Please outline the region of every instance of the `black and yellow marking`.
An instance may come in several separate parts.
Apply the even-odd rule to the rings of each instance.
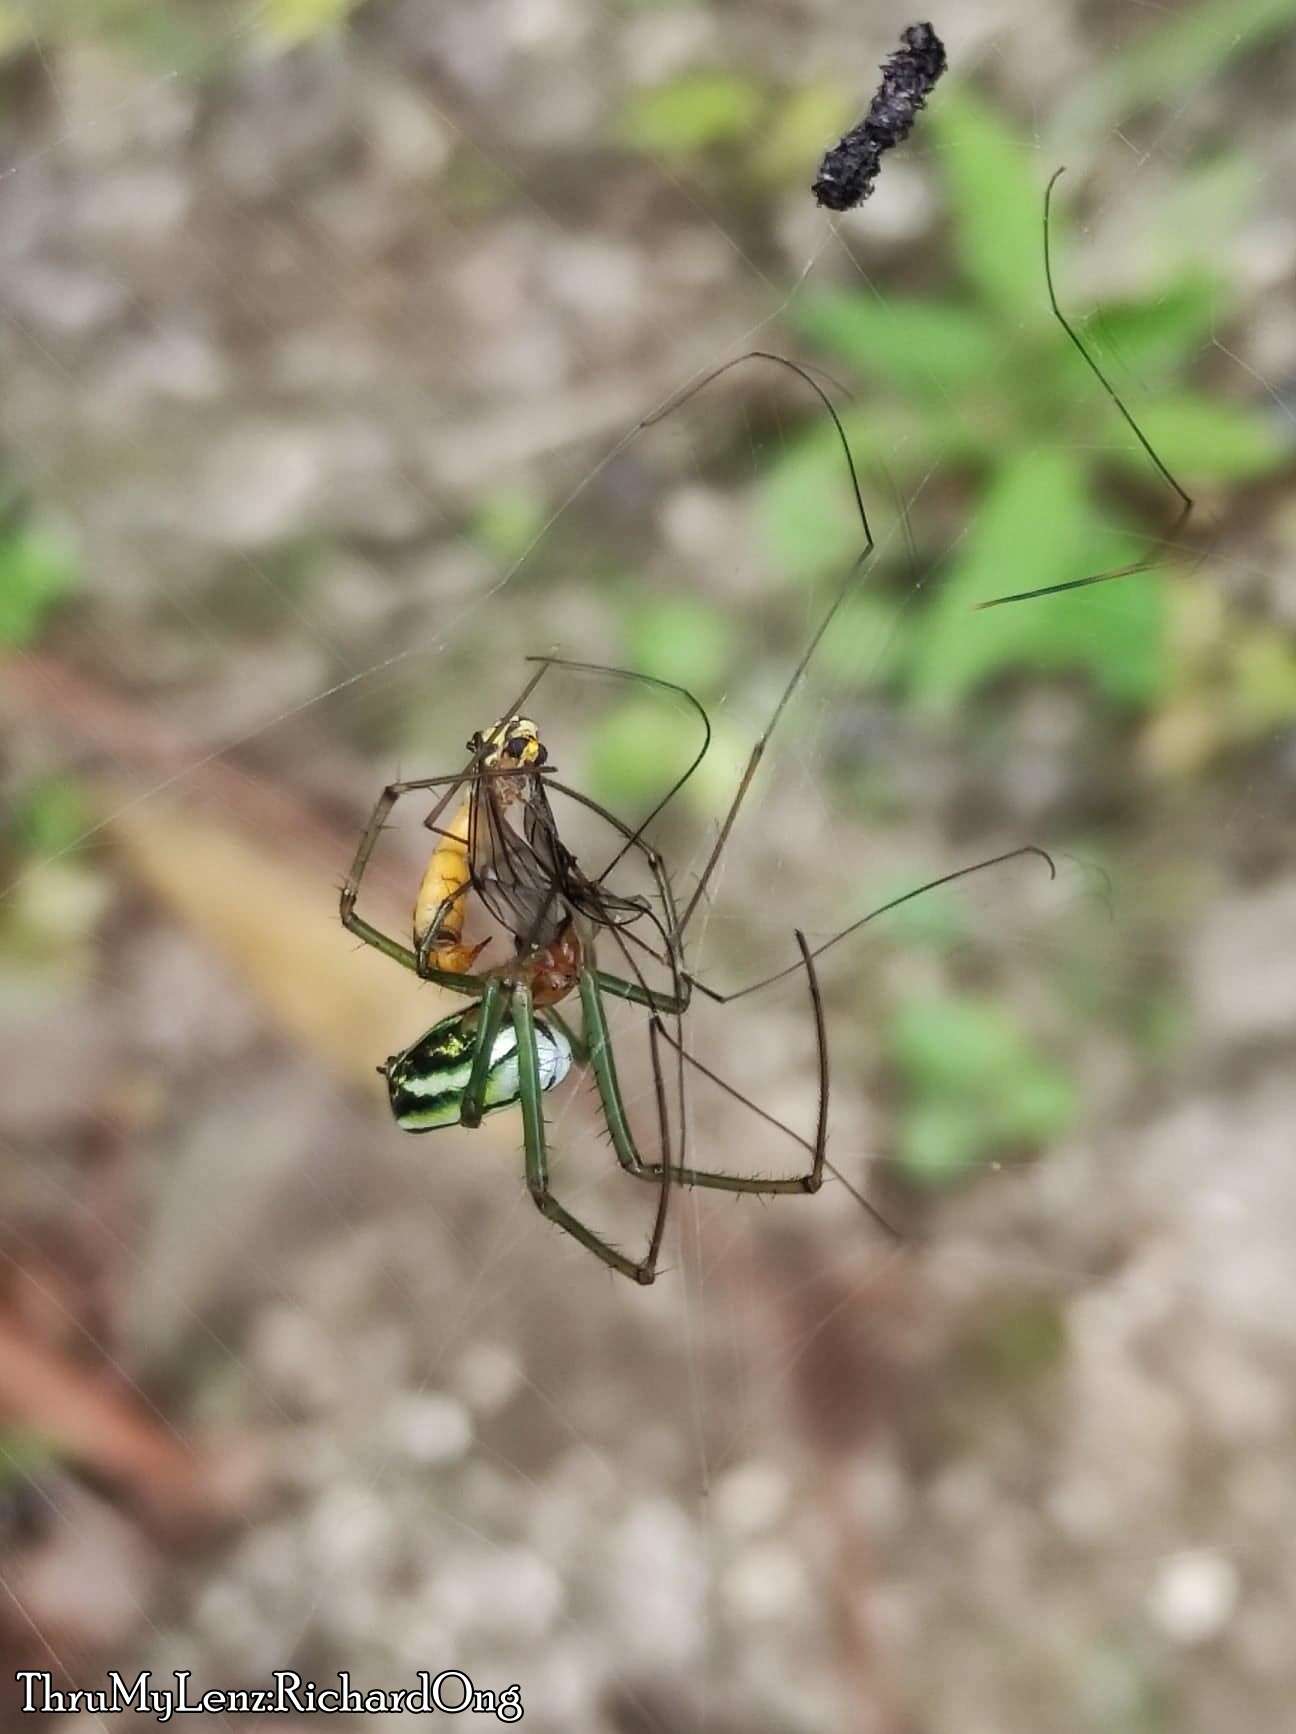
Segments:
[[[478,1011],[474,1008],[442,1019],[407,1049],[387,1061],[385,1068],[392,1114],[400,1128],[412,1132],[425,1132],[460,1123],[464,1098],[472,1075],[478,1025]],[[482,1116],[516,1104],[520,1095],[517,1034],[511,1022],[497,1028],[480,1103]],[[538,1070],[542,1089],[550,1089],[564,1078],[571,1066],[572,1050],[565,1033],[547,1019],[535,1019]]]

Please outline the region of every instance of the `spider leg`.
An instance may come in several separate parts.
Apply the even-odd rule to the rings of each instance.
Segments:
[[[754,745],[716,839],[675,931],[675,939],[678,944],[705,894],[711,878],[717,867],[741,808],[771,738],[786,707],[832,622],[850,594],[872,554],[875,544],[865,519],[866,546],[853,562],[848,574],[818,626],[783,690],[768,723]]]
[[[716,1086],[766,1122],[813,1154],[814,1144],[771,1114],[689,1053],[683,1051],[673,1036],[663,1027],[653,1027],[650,1032],[655,1048],[656,1038],[664,1039],[686,1063]],[[905,1237],[847,1178],[826,1156],[823,1165],[878,1225],[895,1241],[901,1242]],[[820,1048],[821,1055],[826,1054],[826,1048]]]
[[[341,918],[343,926],[363,942],[377,950],[384,955],[408,968],[416,974],[420,972],[418,959],[412,950],[401,942],[387,935],[350,909],[343,908]]]
[[[346,910],[341,917],[345,928],[366,944],[415,973],[423,980],[469,997],[479,995],[486,984],[487,978],[469,973],[458,974],[424,966],[411,948],[384,933],[352,910]]]
[[[810,952],[803,933],[797,933],[812,997],[819,1057],[819,1101],[816,1134],[811,1146],[811,1164],[807,1173],[782,1179],[737,1175],[672,1164],[668,1155],[665,1162],[646,1163],[639,1154],[624,1109],[602,999],[602,979],[596,971],[582,973],[580,990],[591,1059],[614,1148],[621,1165],[638,1179],[660,1182],[667,1168],[671,1179],[686,1185],[743,1193],[782,1195],[817,1192],[822,1185],[826,1150],[828,1099],[828,1052],[821,998]],[[659,1102],[663,1093],[658,1042],[662,1036],[675,1048],[679,1046],[654,1019],[649,1031]]]
[[[588,1249],[613,1270],[643,1285],[653,1283],[664,1227],[668,1191],[664,1183],[652,1240],[643,1261],[633,1262],[562,1205],[551,1191],[543,1113],[543,1101],[531,990],[528,984],[519,983],[514,991],[511,1013],[517,1036],[520,1096],[523,1118],[527,1188],[541,1213]]]
[[[574,1060],[581,1065],[587,1064],[589,1057],[588,1046],[582,1035],[578,1035],[570,1022],[564,1018],[555,1006],[549,1006],[546,1011],[546,1017],[560,1028],[570,1044]]]
[[[599,804],[570,790],[562,791],[597,813],[621,833],[625,840],[619,850],[594,878],[594,883],[599,884],[607,877],[631,847],[637,847],[652,859],[653,852],[643,842],[643,833],[686,785],[707,755],[712,737],[712,728],[707,712],[695,695],[684,686],[636,671],[611,666],[554,657],[529,657],[527,661],[541,661],[548,667],[563,667],[578,671],[590,672],[649,686],[680,696],[694,709],[702,724],[702,740],[690,764],[633,831]]]
[[[1056,867],[1048,853],[1036,845],[1026,845],[949,872],[912,889],[875,908],[813,948],[808,955],[814,960],[877,918],[931,891],[975,873],[1028,855],[1037,857],[1047,866],[1051,878],[1056,878]],[[739,989],[723,992],[709,986],[692,974],[685,974],[683,981],[717,1003],[726,1004],[758,992],[796,973],[803,966],[799,961]]]
[[[480,1125],[483,1116],[484,1098],[496,1040],[508,1007],[509,996],[504,984],[497,976],[487,979],[479,1005],[476,1041],[472,1065],[460,1108],[460,1123],[469,1129]]]
[[[675,939],[678,946],[705,892],[721,857],[738,814],[778,722],[830,626],[852,591],[874,552],[875,541],[866,512],[850,445],[836,408],[820,385],[793,362],[756,350],[753,356],[779,362],[797,372],[816,393],[832,422],[844,454],[864,543],[786,684],[765,729],[755,743],[713,847],[676,928]],[[691,391],[699,389],[715,375],[710,375]]]
[[[873,554],[875,544],[850,443],[834,403],[810,371],[785,356],[755,349],[710,370],[670,397],[660,408],[643,417],[625,443],[662,421],[728,372],[751,361],[767,362],[797,376],[815,394],[833,426],[842,452],[864,544],[789,680],[767,727],[754,747],[716,841],[682,917],[671,926],[677,955],[682,954],[682,937],[715,870],[771,735],[827,630]],[[626,841],[598,877],[601,881],[630,847],[641,846],[643,832],[687,783],[710,748],[711,725],[704,707],[687,688],[633,671],[549,657],[536,659],[544,665],[587,669],[656,686],[681,695],[700,716],[704,737],[690,765],[633,831],[572,790],[563,790],[611,821]],[[645,849],[652,865],[655,853]]]
[[[454,973],[464,975],[468,972],[440,972],[429,960],[443,941],[444,933],[443,924],[456,905],[464,901],[473,887],[472,878],[467,878],[440,903],[429,920],[414,955],[417,974],[426,979],[435,979],[439,974]],[[467,951],[469,960],[484,947],[484,943]],[[462,948],[460,940],[453,943]]]
[[[1163,540],[1175,538],[1193,510],[1195,502],[1164,463],[1059,304],[1054,283],[1051,252],[1051,206],[1056,183],[1066,170],[1058,168],[1049,181],[1045,195],[1043,225],[1043,252],[1046,286],[1051,311],[1067,337],[1132,431],[1149,460],[1181,502],[1178,512]],[[1156,562],[1150,556],[1114,569],[1025,591],[995,597],[979,604],[978,610],[1085,587],[1150,571]]]
[[[660,853],[640,835],[642,828],[634,831],[608,809],[580,791],[552,777],[549,784],[554,790],[599,816],[626,840],[623,847],[608,865],[589,884],[595,890],[628,849],[634,847],[643,857],[652,875],[666,915],[668,928],[673,935],[678,929],[677,913],[672,889]]]
[[[686,1011],[690,1002],[691,977],[680,977],[681,989],[678,995],[655,989],[603,971],[593,971],[600,990],[614,997],[645,1006],[658,1013],[677,1016]]]
[[[482,748],[482,752],[474,753],[464,770],[453,777],[445,777],[432,780],[422,785],[412,784],[408,787],[430,787],[450,785],[423,822],[430,828],[434,828],[441,815],[452,799],[458,787],[473,777],[480,769],[480,760],[484,753]],[[522,691],[503,714],[507,716],[516,713],[542,679],[546,671],[543,667],[527,682]]]
[[[646,902],[643,913],[655,926],[666,948],[662,955],[615,922],[603,922],[625,953],[625,940],[633,940],[658,961],[675,970],[674,992],[652,989],[641,978],[636,982],[600,971],[594,972],[603,991],[667,1015],[679,1015],[688,1009],[692,983],[679,971],[678,918],[672,889],[659,853],[613,813],[579,791],[555,779],[550,779],[550,787],[598,815],[626,839],[625,848],[633,847],[643,856],[653,876],[666,918],[660,921]],[[597,882],[591,881],[591,886],[596,892]]]
[[[684,1074],[682,1016],[689,1003],[691,991],[683,981],[676,943],[677,919],[671,886],[657,855],[638,838],[631,838],[631,844],[649,856],[662,898],[664,921],[649,907],[644,912],[660,937],[664,953],[661,957],[647,944],[643,948],[669,968],[672,992],[666,994],[659,988],[651,990],[629,946],[635,935],[617,924],[609,926],[609,936],[619,950],[634,980],[602,973],[590,966],[588,970],[596,996],[600,983],[612,995],[646,1005],[653,1011],[652,1023],[658,1023],[662,1014],[673,1018],[676,1026],[677,1073],[679,1124],[679,1161],[684,1161],[688,1137]],[[672,1172],[668,1104],[665,1083],[655,1046],[651,1044],[661,1152],[660,1166],[662,1195],[658,1218],[659,1228],[664,1226],[666,1195]],[[593,1046],[593,1029],[583,1005],[582,1022],[587,1051]],[[614,1089],[610,1096],[620,1108],[620,1093]],[[611,1133],[612,1119],[605,1101],[605,1113]],[[610,1063],[611,1047],[605,1043]],[[600,997],[597,1011],[603,1010]]]
[[[340,893],[339,913],[342,925],[367,944],[418,974],[423,974],[419,959],[411,948],[386,935],[354,911],[362,881],[378,839],[389,815],[400,798],[407,793],[437,785],[443,779],[416,779],[388,784],[378,798],[358,843],[351,867]],[[472,982],[464,991],[475,991],[476,983]],[[461,980],[467,985],[472,979],[466,976]]]
[[[383,932],[352,911],[343,915],[343,925],[364,943],[407,968],[424,980],[453,992],[473,997],[479,994],[485,986],[487,978],[469,973],[458,974],[421,966],[415,951]]]
[[[456,973],[434,968],[428,964],[426,955],[384,933],[356,912],[356,903],[364,875],[387,819],[399,799],[409,793],[462,782],[462,777],[440,777],[407,780],[389,784],[378,798],[359,841],[351,867],[340,894],[339,912],[342,925],[363,942],[425,979],[448,989],[471,996],[481,992],[486,978],[470,973]]]

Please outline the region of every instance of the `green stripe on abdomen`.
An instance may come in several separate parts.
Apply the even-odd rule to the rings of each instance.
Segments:
[[[464,1094],[470,1077],[476,1030],[476,1008],[443,1018],[404,1052],[388,1060],[385,1070],[393,1116],[402,1130],[423,1132],[458,1124]],[[497,1035],[482,1108],[487,1114],[515,1104],[520,1096],[516,1032],[510,1022]],[[571,1064],[570,1044],[556,1027],[537,1019],[536,1031],[542,1086],[547,1089],[564,1078]]]

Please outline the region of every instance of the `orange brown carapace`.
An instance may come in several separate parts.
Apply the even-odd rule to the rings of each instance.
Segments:
[[[526,981],[531,987],[533,1002],[538,1008],[553,1005],[568,995],[577,985],[584,958],[582,942],[576,931],[575,923],[569,920],[552,943],[541,950],[514,960],[498,972],[508,981]]]

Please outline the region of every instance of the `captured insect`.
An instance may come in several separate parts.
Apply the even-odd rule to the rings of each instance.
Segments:
[[[805,370],[777,355],[756,351],[711,372],[633,430],[652,426],[730,369],[747,361],[764,360],[791,370],[814,391],[833,422],[848,471],[865,543],[801,654],[748,758],[717,836],[681,914],[666,865],[644,834],[697,770],[711,743],[711,725],[703,705],[686,688],[636,672],[547,657],[499,722],[468,740],[469,763],[456,773],[392,783],[382,791],[361,838],[340,898],[341,921],[357,937],[421,976],[473,1001],[466,1009],[446,1016],[381,1066],[396,1124],[410,1133],[479,1125],[486,1114],[521,1105],[528,1190],[542,1213],[614,1270],[645,1285],[655,1278],[672,1183],[760,1195],[815,1194],[832,1168],[826,1156],[829,1073],[828,1040],[814,959],[889,910],[953,881],[1021,856],[1037,856],[1053,870],[1045,852],[1030,845],[953,871],[892,899],[811,948],[803,932],[794,928],[798,959],[763,979],[726,994],[704,984],[687,967],[686,937],[727,847],[744,800],[778,723],[834,618],[858,582],[875,547],[847,437],[830,398]],[[537,723],[522,709],[553,667],[601,674],[675,692],[695,710],[703,733],[692,763],[636,827],[558,778]],[[802,1138],[689,1054],[683,1024],[695,991],[725,1005],[799,973],[805,974],[817,1055],[817,1116],[813,1139]],[[542,1097],[563,1083],[575,1063],[592,1071],[603,1121],[619,1165],[628,1173],[659,1188],[656,1215],[644,1257],[632,1260],[555,1198],[550,1177]],[[811,1159],[804,1173],[780,1178],[723,1172],[686,1163],[683,1077],[690,1066],[802,1146]],[[355,908],[363,877],[392,808],[408,793],[442,791],[424,823],[438,837],[415,900],[410,944],[374,928]],[[646,1007],[658,1146],[645,1158],[631,1129],[607,1020],[608,997]],[[549,793],[570,799],[606,823],[619,840],[612,859],[597,874],[587,875],[561,840]],[[483,946],[465,943],[465,920],[475,898],[513,938],[513,955],[483,972],[472,968]],[[617,896],[605,882],[632,850],[647,868],[652,895]],[[673,1142],[663,1061],[664,1048],[672,1049],[680,1087],[679,1125]],[[598,945],[615,946],[627,971],[617,975],[598,967]],[[650,986],[639,960],[646,956],[666,969],[670,986]],[[569,1026],[559,1006],[579,1003],[581,1033]],[[890,1233],[896,1232],[852,1186],[857,1201]]]
[[[881,67],[882,79],[864,118],[824,155],[811,189],[820,205],[840,213],[854,208],[871,195],[884,153],[906,139],[918,115],[947,66],[946,50],[930,23],[916,23],[902,31],[902,45]]]

